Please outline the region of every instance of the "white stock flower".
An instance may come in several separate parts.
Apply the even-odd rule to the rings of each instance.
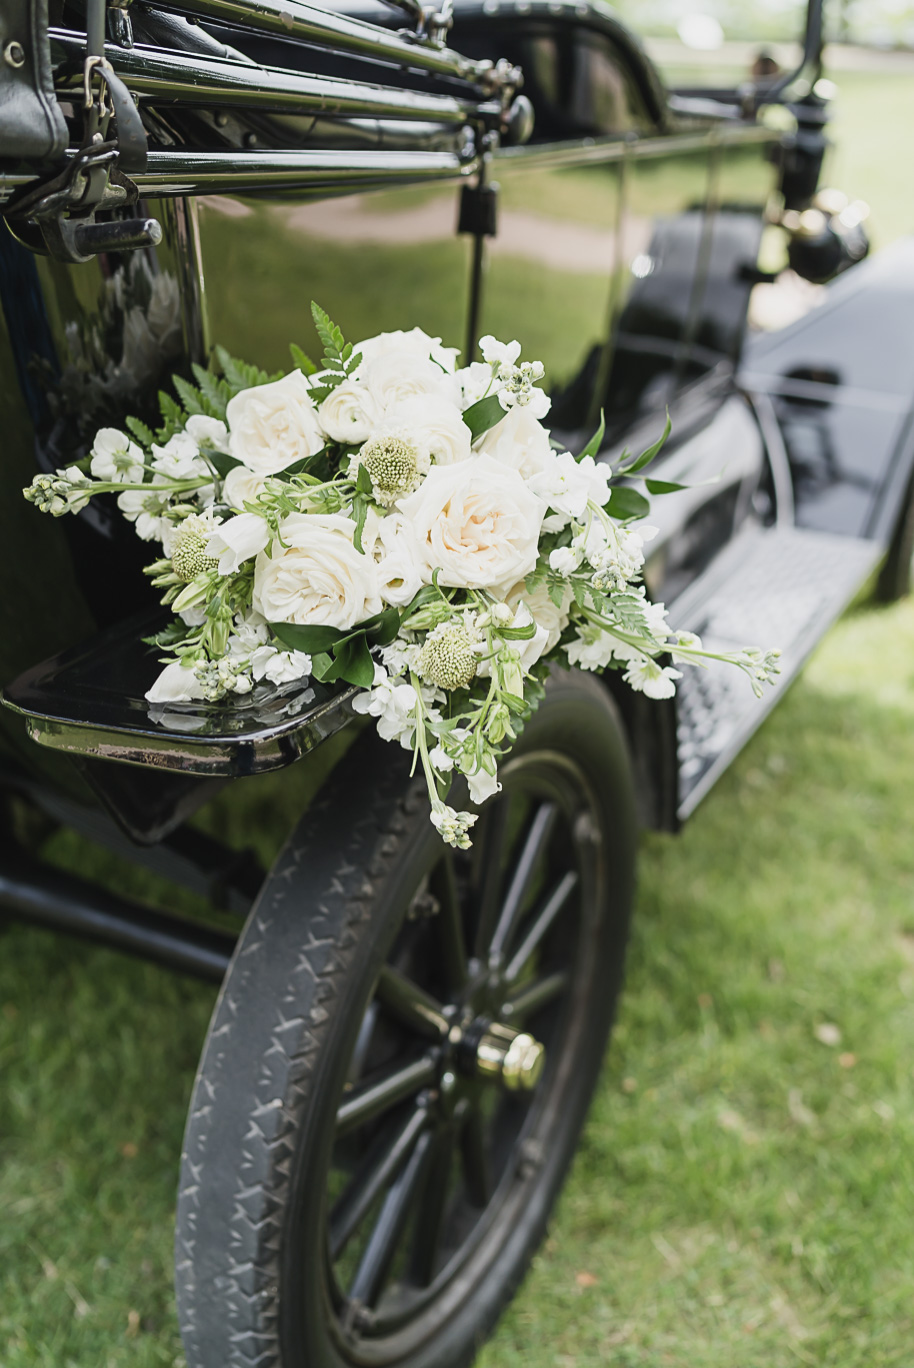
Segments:
[[[227,406],[227,418],[230,432],[229,449],[232,455],[261,476],[277,473],[298,461],[313,455],[323,447],[324,439],[307,380],[298,369],[279,380],[242,391],[230,400]]]
[[[376,669],[375,685],[372,689],[357,695],[352,701],[353,710],[363,715],[369,715],[377,719],[377,730],[383,740],[397,741],[406,749],[412,749],[415,727],[416,691],[411,684],[388,679],[385,671]]]
[[[376,565],[371,555],[358,552],[353,543],[355,525],[350,519],[336,515],[291,514],[282,522],[280,530],[284,546],[274,541],[271,557],[261,550],[255,565],[253,606],[267,621],[349,628],[380,611],[382,605],[378,590]]]
[[[441,347],[441,337],[432,338],[417,326],[408,331],[398,330],[382,333],[361,342],[358,347],[363,362],[372,361],[391,353],[431,360],[450,374],[454,373],[459,349]]]
[[[634,689],[642,692],[648,697],[657,700],[674,697],[676,691],[675,681],[682,677],[682,673],[669,667],[662,667],[652,658],[642,655],[631,660],[624,673],[624,679]]]
[[[445,399],[456,405],[459,391],[453,376],[446,374],[435,362],[410,352],[389,351],[363,363],[358,370],[359,380],[364,383],[382,414],[418,396],[431,396]]]
[[[90,467],[92,475],[97,479],[110,482],[141,483],[143,478],[143,451],[122,432],[113,428],[101,428],[96,434],[92,447]]]
[[[571,519],[582,520],[590,501],[602,507],[609,498],[608,481],[612,474],[609,466],[597,466],[589,456],[578,462],[570,452],[554,455],[530,480],[531,487],[547,503],[548,507]]]
[[[152,703],[185,702],[201,700],[206,696],[193,667],[186,667],[178,661],[166,666],[159,675],[153,685],[145,694],[146,700]]]
[[[485,588],[497,594],[530,573],[536,564],[539,536],[545,508],[519,475],[488,456],[444,467],[434,466],[419,489],[400,503],[401,510],[414,529],[423,578],[430,583],[433,571],[438,568],[440,584],[454,587]]]
[[[491,369],[488,365],[478,362],[473,362],[468,366],[457,371],[455,377],[459,388],[461,399],[460,407],[465,410],[484,397],[492,386],[493,380]]]
[[[144,490],[128,490],[118,496],[118,506],[128,521],[134,522],[137,534],[143,541],[162,540],[171,525],[169,519],[163,515],[168,505],[168,493],[155,493],[151,488],[148,492]]]
[[[266,477],[257,474],[244,464],[240,464],[231,468],[226,476],[222,488],[222,501],[229,506],[239,510],[243,509],[245,503],[254,503],[265,486]]]
[[[567,577],[574,573],[580,566],[583,560],[583,546],[573,544],[569,546],[555,548],[549,555],[549,565],[551,570],[557,574]]]
[[[199,449],[193,437],[186,431],[180,431],[173,434],[163,446],[152,444],[152,464],[155,470],[170,479],[180,480],[198,477],[209,473],[208,469],[199,457]]]
[[[485,454],[518,471],[524,479],[533,482],[534,478],[550,468],[556,459],[550,445],[548,432],[527,408],[517,406],[511,409],[504,418],[489,430],[480,441],[477,449],[481,454]],[[534,486],[535,493],[541,492]]]
[[[492,366],[504,365],[513,367],[521,354],[521,343],[515,340],[507,344],[498,342],[494,336],[486,335],[479,340],[479,348],[485,362]]]
[[[429,760],[433,768],[439,773],[448,773],[454,768],[454,760],[440,743],[429,751]]]
[[[620,644],[608,634],[595,628],[586,628],[582,630],[579,626],[577,636],[567,646],[567,655],[569,663],[586,670],[599,670],[605,668],[614,655],[614,648]]]
[[[244,618],[236,617],[228,643],[227,654],[242,659],[250,658],[258,648],[269,643],[269,630],[264,620],[257,613],[251,613]]]
[[[271,533],[267,522],[257,514],[245,512],[239,514],[223,523],[208,543],[206,549],[208,555],[219,558],[219,574],[226,575],[233,574],[247,561],[262,552],[270,540]]]
[[[296,681],[310,674],[312,666],[311,656],[303,652],[295,650],[287,650],[281,651],[271,645],[264,645],[257,648],[251,657],[251,668],[254,679],[258,681],[266,679],[275,684],[280,685]]]
[[[379,419],[380,413],[376,400],[364,384],[350,378],[338,385],[319,405],[318,416],[324,432],[333,440],[348,444],[365,442],[372,434],[373,427]]]
[[[185,424],[186,430],[199,447],[209,447],[220,452],[227,452],[229,439],[228,430],[224,422],[211,416],[199,414],[190,416]]]
[[[405,430],[426,456],[439,465],[447,465],[468,459],[471,454],[471,432],[463,420],[460,409],[451,400],[440,396],[417,395],[392,408],[387,415],[387,421]]]
[[[545,632],[545,643],[540,654],[546,654],[556,646],[562,633],[568,624],[573,591],[569,585],[564,585],[560,605],[554,603],[545,585],[540,583],[531,593],[521,581],[509,591],[505,601],[509,607],[516,610],[521,602],[526,605],[538,627]],[[522,648],[529,643],[520,640],[517,645]]]

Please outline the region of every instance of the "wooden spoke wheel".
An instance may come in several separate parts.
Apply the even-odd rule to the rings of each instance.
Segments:
[[[176,1281],[189,1368],[251,1364],[306,1368],[376,1365],[445,1368],[468,1363],[514,1289],[539,1242],[575,1145],[597,1075],[620,983],[633,879],[635,822],[626,755],[615,715],[602,686],[590,679],[561,675],[501,771],[502,792],[482,807],[472,851],[446,849],[427,821],[427,801],[399,752],[369,736],[361,739],[281,857],[250,916],[214,1014],[189,1115],[178,1210]]]

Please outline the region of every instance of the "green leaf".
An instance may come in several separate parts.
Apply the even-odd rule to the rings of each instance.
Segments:
[[[611,516],[621,520],[642,517],[649,513],[650,505],[648,498],[631,488],[618,486],[612,489],[611,496],[606,508]]]
[[[535,634],[536,630],[536,622],[531,622],[523,627],[506,627],[497,629],[497,635],[506,640],[523,640],[532,638]]]
[[[185,424],[186,415],[184,411],[172,397],[164,391],[159,391],[158,398],[160,410],[163,420],[163,426],[156,435],[159,442],[164,443],[176,432],[181,430]]]
[[[205,458],[223,480],[232,469],[243,463],[229,454],[208,449],[204,453]]]
[[[150,447],[155,440],[155,436],[152,430],[144,423],[136,417],[131,416],[126,418],[125,425],[130,433],[145,447]]]
[[[654,459],[665,443],[671,432],[671,422],[667,411],[666,425],[660,438],[631,462],[626,465],[620,467],[617,473],[631,475],[645,469]]]
[[[274,382],[282,377],[282,371],[272,375],[265,371],[234,358],[221,346],[216,346],[215,352],[232,395],[247,389]]]
[[[369,496],[372,494],[372,484],[368,469],[361,463],[357,466],[356,487],[359,493]]]
[[[333,664],[331,656],[325,653],[318,653],[312,657],[312,676],[316,678],[320,681],[324,681],[327,670],[331,668]]]
[[[290,351],[294,367],[302,371],[305,376],[309,376],[315,374],[319,368],[303,350],[296,343],[290,343]]]
[[[339,679],[363,688],[371,687],[374,677],[374,665],[364,633],[360,631],[339,644],[335,650],[333,664],[325,673],[323,677],[328,682]]]
[[[365,624],[366,635],[371,644],[383,646],[389,644],[395,639],[400,627],[400,612],[394,607],[390,607]]]
[[[368,500],[362,495],[356,495],[353,501],[353,512],[355,516],[355,528],[353,536],[353,543],[357,551],[364,554],[364,548],[362,544],[362,536],[370,504]]]
[[[675,482],[666,481],[649,478],[645,478],[645,485],[649,493],[653,495],[661,495],[679,491],[690,488],[691,486]]]
[[[193,363],[192,370],[207,408],[208,415],[224,422],[227,403],[231,395],[231,391],[225,380],[202,367],[198,363]]]
[[[470,429],[474,441],[493,427],[505,417],[505,411],[499,402],[497,395],[490,395],[478,401],[463,412],[463,421]]]
[[[327,314],[316,302],[312,301],[311,310],[317,332],[324,349],[324,359],[329,370],[345,371],[345,361],[342,354],[346,346],[344,337],[338,326],[334,324]]]
[[[579,462],[587,456],[596,457],[601,448],[602,441],[605,431],[605,414],[601,408],[599,427],[587,444],[576,458]]]
[[[309,654],[327,652],[344,639],[345,633],[333,627],[320,625],[306,626],[296,624],[271,622],[269,626],[274,635],[288,648],[305,652]]]
[[[206,411],[201,392],[180,376],[174,374],[172,381],[186,411],[190,415],[204,415]]]

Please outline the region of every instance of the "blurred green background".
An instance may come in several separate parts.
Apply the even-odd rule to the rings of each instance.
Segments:
[[[481,1362],[482,1368],[592,1368],[605,1364],[710,1368],[786,1368],[797,1363],[850,1368],[911,1368],[914,1195],[914,606],[859,603],[830,634],[803,677],[678,838],[647,836],[627,991],[591,1120],[548,1241]],[[5,1368],[178,1368],[183,1363],[171,1292],[172,1212],[184,1111],[214,992],[122,957],[26,928],[9,927],[0,940],[0,1364]],[[882,246],[914,225],[909,143],[914,116],[914,71],[863,56],[855,69],[832,70],[839,89],[831,181],[871,202],[873,240]],[[314,756],[315,767],[251,782],[247,815],[219,806],[209,821],[283,830],[333,754],[329,746]],[[62,833],[44,842],[48,859],[114,879],[132,896],[150,895],[150,881]]]

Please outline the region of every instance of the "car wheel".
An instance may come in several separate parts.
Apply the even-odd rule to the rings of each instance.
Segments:
[[[348,1368],[359,1365],[447,1368],[468,1364],[516,1287],[538,1244],[572,1156],[595,1084],[620,987],[634,881],[635,808],[624,738],[611,700],[594,678],[560,674],[501,770],[502,792],[482,806],[472,851],[449,851],[430,826],[424,785],[409,776],[409,757],[368,735],[360,739],[276,862],[240,939],[211,1021],[188,1117],[177,1210],[176,1281],[179,1315],[190,1368]]]

